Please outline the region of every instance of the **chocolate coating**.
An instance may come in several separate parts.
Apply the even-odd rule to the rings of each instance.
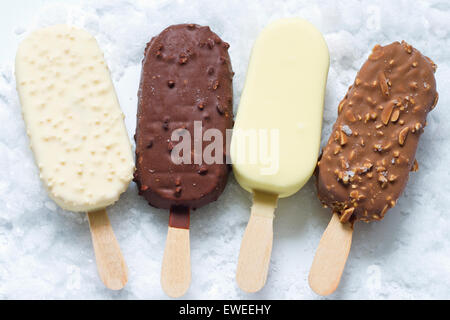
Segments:
[[[228,52],[229,45],[212,32],[209,27],[204,27],[193,24],[183,24],[168,27],[159,35],[151,40],[147,45],[143,62],[140,87],[138,95],[139,100],[137,117],[136,142],[136,164],[135,181],[139,188],[139,193],[146,198],[151,206],[168,209],[174,206],[180,206],[194,209],[216,200],[222,192],[226,184],[229,169],[224,159],[223,164],[194,164],[193,143],[191,153],[191,164],[176,164],[172,162],[171,151],[178,142],[171,141],[172,131],[179,129],[187,129],[194,141],[194,121],[202,121],[203,132],[211,128],[218,129],[223,135],[223,150],[226,151],[226,129],[231,129],[233,124],[232,99],[232,83],[233,73]],[[212,143],[203,141],[203,148]]]
[[[342,222],[359,220],[367,222],[382,219],[389,208],[394,207],[407,183],[410,171],[418,170],[415,156],[420,136],[425,128],[427,113],[434,108],[438,99],[434,74],[436,66],[431,60],[405,42],[395,42],[386,46],[375,46],[368,60],[362,67],[338,108],[338,116],[327,144],[319,161],[316,173],[319,198],[323,204],[339,214]]]

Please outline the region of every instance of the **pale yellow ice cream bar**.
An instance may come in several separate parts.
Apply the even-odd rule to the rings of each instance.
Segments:
[[[321,34],[315,27],[305,20],[293,18],[279,20],[266,27],[261,33],[255,43],[252,53],[245,85],[236,118],[232,140],[231,155],[235,177],[241,186],[250,192],[261,191],[276,194],[280,197],[286,197],[298,191],[308,180],[312,174],[316,165],[320,144],[325,90],[329,64],[329,55],[327,46]]]
[[[134,166],[131,148],[119,104],[103,54],[94,37],[85,31],[64,25],[59,25],[38,30],[26,38],[19,47],[16,59],[16,81],[31,146],[40,171],[40,176],[51,198],[64,209],[79,212],[86,212],[104,208],[114,203],[126,189],[132,178]]]

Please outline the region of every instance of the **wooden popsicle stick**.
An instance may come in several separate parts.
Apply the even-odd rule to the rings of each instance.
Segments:
[[[89,223],[98,270],[101,279],[107,288],[114,290],[120,290],[125,286],[128,280],[128,272],[126,264],[105,209],[94,212],[89,212],[88,217]]]
[[[353,227],[351,223],[341,223],[338,215],[334,214],[321,239],[312,264],[309,275],[309,284],[312,290],[319,295],[325,296],[334,292],[337,288],[340,282],[350,250],[352,241]]]
[[[172,207],[170,211],[169,224],[168,232],[161,270],[161,284],[164,291],[168,296],[175,298],[183,296],[189,288],[191,280],[190,245],[189,233],[190,217],[190,212],[189,208],[183,207]]]
[[[254,192],[253,200],[253,204],[249,221],[242,240],[237,269],[236,279],[239,286],[242,290],[251,293],[257,292],[264,287],[267,278],[273,242],[273,225],[274,211],[277,205],[278,196],[276,195],[259,192]]]

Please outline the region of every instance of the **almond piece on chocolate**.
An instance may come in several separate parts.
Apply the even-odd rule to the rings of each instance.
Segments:
[[[388,81],[383,71],[381,71],[378,75],[378,79],[380,86],[381,91],[385,96],[389,96],[389,92]]]
[[[342,214],[340,218],[340,222],[344,223],[348,221],[351,217],[355,209],[353,206],[352,208],[346,209]]]
[[[354,115],[351,110],[347,110],[345,113],[345,118],[350,122],[354,122],[356,121],[356,117]]]
[[[404,128],[400,131],[398,139],[398,143],[402,146],[403,146],[407,137],[409,131],[409,127],[406,127]]]
[[[345,98],[343,101],[342,100],[338,107],[338,114],[339,114],[341,113],[346,100]]]
[[[395,122],[394,123],[399,119],[400,112],[399,109],[395,109],[392,113],[391,118],[391,122]]]
[[[419,169],[419,165],[416,159],[415,158],[413,165],[411,169],[412,172],[417,172]]]
[[[348,139],[347,138],[347,137],[341,130],[340,135],[340,145],[342,146],[346,144]]]
[[[391,115],[393,111],[394,105],[393,103],[389,103],[383,110],[381,114],[381,118],[382,122],[386,125],[388,124],[391,117]]]

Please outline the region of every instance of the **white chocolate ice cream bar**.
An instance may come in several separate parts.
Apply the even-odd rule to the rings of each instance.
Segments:
[[[254,45],[243,92],[240,102],[233,133],[231,155],[235,177],[241,186],[250,192],[259,191],[276,194],[280,197],[287,197],[298,191],[310,178],[315,168],[319,154],[325,91],[329,65],[329,52],[325,41],[320,31],[307,21],[295,18],[276,20],[265,28],[260,34]],[[248,148],[239,149],[239,144],[246,137],[241,133],[266,132],[274,132],[273,139],[258,137],[259,143],[248,144]],[[255,155],[268,154],[267,150],[272,150],[270,158],[265,160],[257,156],[255,162],[249,161],[251,147],[259,146],[260,150],[256,150]]]
[[[19,47],[16,59],[16,80],[24,118],[35,159],[40,171],[40,176],[51,198],[64,209],[77,212],[86,212],[104,208],[114,203],[129,185],[134,169],[131,147],[114,87],[102,53],[94,37],[85,31],[64,25],[59,25],[38,30],[26,38]]]

